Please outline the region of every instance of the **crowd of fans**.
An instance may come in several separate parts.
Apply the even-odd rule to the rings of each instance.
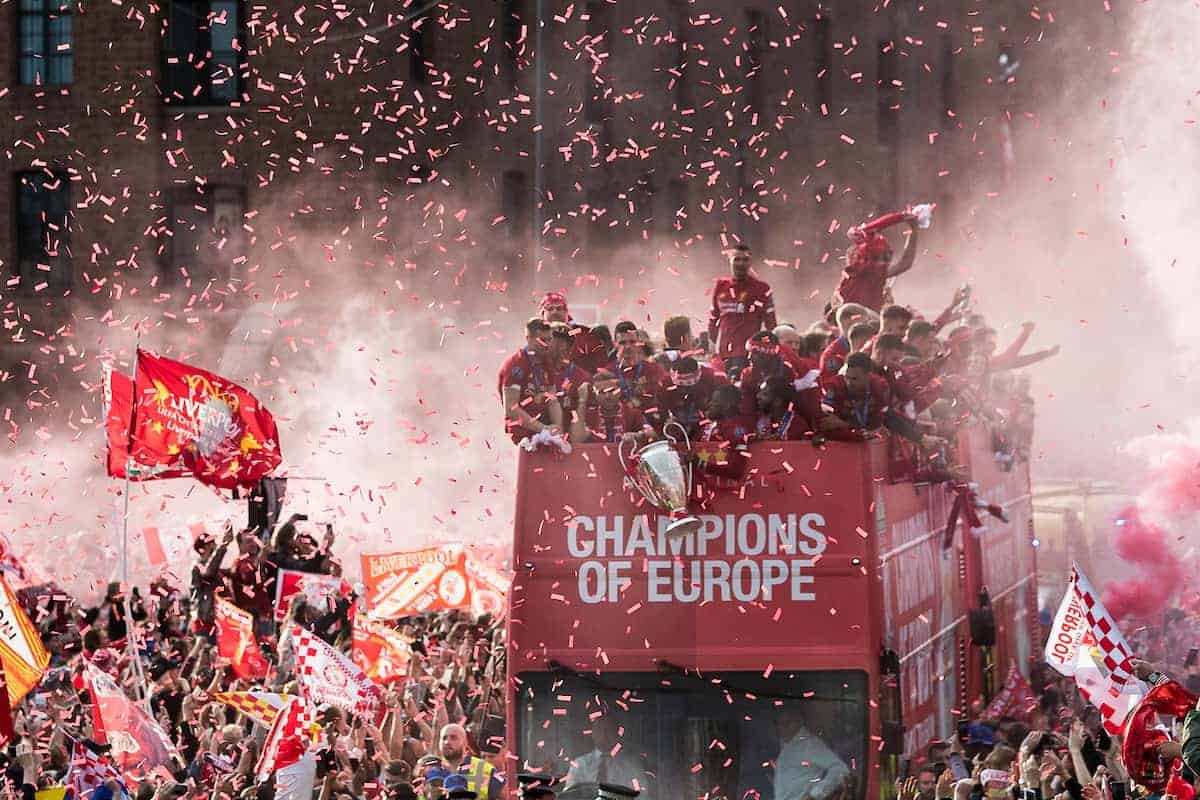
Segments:
[[[13,711],[16,737],[4,755],[8,790],[31,800],[36,792],[70,785],[74,743],[80,742],[103,759],[114,757],[111,731],[108,744],[100,744],[83,668],[88,663],[109,673],[130,697],[146,704],[179,753],[168,777],[161,772],[123,786],[111,779],[84,800],[104,800],[125,795],[140,800],[191,797],[268,800],[274,796],[273,781],[256,781],[255,768],[267,734],[266,727],[215,698],[219,692],[259,691],[298,695],[287,623],[297,623],[344,652],[350,651],[355,593],[317,604],[301,593],[292,599],[285,619],[277,624],[273,604],[279,569],[338,575],[341,567],[331,554],[335,534],[327,526],[323,532],[298,514],[274,529],[225,527],[219,540],[205,533],[194,542],[195,558],[187,591],[160,577],[144,593],[135,586],[126,598],[115,582],[97,607],[82,608],[66,593],[53,586],[29,587],[19,594],[52,658],[44,681]],[[501,620],[464,611],[444,611],[405,618],[394,623],[411,650],[406,676],[386,686],[380,724],[327,707],[320,711],[323,730],[313,797],[328,800],[502,797],[503,685],[503,625]],[[271,668],[265,681],[239,679],[214,646],[215,598],[225,598],[254,613],[256,639]],[[227,553],[236,541],[237,555]]]
[[[956,430],[967,420],[980,420],[992,431],[997,459],[1005,466],[1027,456],[1034,423],[1028,380],[1012,371],[1055,355],[1057,348],[1021,354],[1035,326],[1026,322],[1013,344],[999,352],[997,332],[972,307],[969,287],[957,290],[946,309],[931,319],[893,300],[887,281],[911,268],[916,253],[917,214],[893,214],[853,230],[845,270],[823,318],[802,323],[780,323],[772,287],[753,273],[751,250],[740,245],[728,251],[729,274],[715,280],[707,329],[696,334],[689,318],[675,315],[664,321],[661,340],[629,320],[590,328],[571,319],[564,295],[550,292],[541,300],[540,313],[526,323],[525,344],[502,364],[498,381],[507,432],[515,443],[538,445],[654,439],[682,428],[691,439],[735,447],[762,440],[858,441],[887,435],[893,480],[966,481],[955,454]],[[904,222],[911,228],[905,250],[896,260],[880,226]]]

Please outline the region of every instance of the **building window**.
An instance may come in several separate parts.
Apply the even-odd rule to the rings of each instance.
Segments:
[[[947,32],[942,35],[941,48],[942,52],[941,89],[941,103],[942,107],[940,116],[941,128],[947,130],[954,126],[951,115],[956,107],[955,50],[951,34]]]
[[[210,185],[205,187],[195,186],[178,189],[172,197],[170,263],[167,280],[228,280],[235,272],[235,261],[244,255],[243,228],[245,209],[245,193],[243,187],[235,185]]]
[[[876,95],[878,138],[880,144],[890,147],[897,146],[899,135],[899,119],[900,109],[899,90],[897,86],[897,62],[894,42],[882,39],[877,42],[877,91]]]
[[[605,71],[603,66],[609,58],[608,51],[611,38],[609,34],[611,22],[611,7],[602,0],[589,0],[586,4],[588,46],[594,55],[582,61],[587,73],[583,87],[584,113],[585,120],[594,125],[602,122],[608,117]]]
[[[502,69],[509,83],[515,84],[524,58],[525,43],[522,18],[519,11],[517,0],[504,0],[501,4],[501,16],[500,25],[503,41],[504,52],[501,56]]]
[[[761,77],[763,56],[766,46],[766,19],[764,14],[757,10],[749,9],[745,11],[746,27],[746,59],[745,70],[747,85],[749,106],[752,114],[761,114],[764,106],[764,94],[763,81]]]
[[[830,117],[833,112],[833,78],[832,74],[833,48],[831,22],[827,16],[821,15],[816,18],[814,26],[814,110],[821,116]]]
[[[526,230],[529,202],[529,195],[525,172],[513,170],[504,172],[502,177],[501,194],[502,212],[509,235],[515,238],[523,236]]]
[[[41,170],[17,173],[17,224],[18,266],[22,287],[28,290],[37,290],[39,286],[59,291],[69,289],[71,284],[69,228],[70,200],[70,182],[67,174]]]
[[[241,101],[243,72],[247,69],[244,58],[243,33],[244,17],[240,0],[170,0],[164,47],[165,102],[180,105],[231,105]]]
[[[434,21],[428,14],[416,18],[411,21],[409,44],[410,72],[411,80],[420,84],[428,84],[431,76],[434,57]]]
[[[22,85],[70,85],[73,80],[72,12],[72,0],[19,0],[19,80]]]

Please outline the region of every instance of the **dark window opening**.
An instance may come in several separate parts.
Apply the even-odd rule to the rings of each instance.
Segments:
[[[502,212],[505,218],[506,227],[510,236],[517,238],[525,234],[528,220],[529,194],[526,175],[523,171],[512,170],[504,172],[502,178],[501,194]]]
[[[239,260],[245,255],[244,220],[246,203],[244,187],[235,185],[210,185],[206,187],[189,187],[177,189],[172,197],[170,266],[165,277],[167,281],[186,281],[227,280],[237,273]]]
[[[745,64],[749,105],[751,112],[755,114],[761,114],[764,106],[764,81],[761,75],[763,58],[766,45],[766,18],[762,12],[755,10],[746,10],[745,14],[747,30],[746,35],[747,39],[746,60]]]
[[[70,85],[73,81],[73,25],[72,12],[73,0],[20,0],[18,18],[19,56],[19,80],[22,85]]]
[[[504,52],[501,58],[502,68],[508,80],[514,84],[523,63],[526,45],[522,37],[523,21],[518,8],[517,0],[505,0],[501,5],[501,19],[500,24],[503,42]]]
[[[435,39],[434,27],[436,23],[430,16],[426,15],[411,21],[409,43],[410,73],[412,81],[421,84],[429,83],[433,70]]]
[[[896,85],[897,75],[897,61],[895,44],[889,40],[879,40],[877,51],[877,74],[876,91],[878,138],[881,144],[890,147],[897,146],[899,135],[899,91]]]
[[[833,48],[831,22],[827,16],[817,16],[814,25],[814,109],[820,116],[833,116],[833,90]]]
[[[240,0],[170,0],[164,43],[164,102],[178,105],[234,105],[242,99],[243,77],[248,68],[244,55],[244,17]]]
[[[72,278],[70,260],[70,180],[65,173],[40,170],[17,173],[17,262],[21,288],[32,292],[44,283],[49,290],[60,291],[70,289]]]

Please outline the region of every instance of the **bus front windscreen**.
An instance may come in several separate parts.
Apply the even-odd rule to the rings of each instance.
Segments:
[[[864,792],[868,718],[867,677],[862,671],[736,672],[579,673],[563,670],[548,672],[523,672],[517,679],[516,715],[522,766],[562,778],[560,800],[591,800],[597,783],[623,784],[642,790],[640,800],[692,797],[729,798],[758,797],[762,800],[861,800]]]

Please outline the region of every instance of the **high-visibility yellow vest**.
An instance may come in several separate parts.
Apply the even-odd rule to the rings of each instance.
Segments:
[[[489,800],[489,793],[490,783],[496,768],[485,759],[470,755],[460,768],[460,772],[466,779],[468,790],[476,792],[477,800]]]

